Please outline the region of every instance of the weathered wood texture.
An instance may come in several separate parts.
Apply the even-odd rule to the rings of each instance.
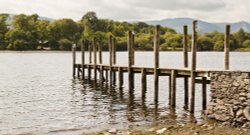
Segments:
[[[225,70],[229,70],[229,53],[230,49],[229,42],[230,37],[229,39],[230,35],[230,25],[226,25],[225,30],[225,34],[224,38],[225,36],[224,43],[224,68]]]

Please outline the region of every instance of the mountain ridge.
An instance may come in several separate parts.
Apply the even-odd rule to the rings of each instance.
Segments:
[[[157,20],[145,21],[145,23],[153,25],[157,25],[157,24],[175,29],[177,32],[182,33],[183,29],[183,25],[188,25],[189,29],[190,32],[191,30],[193,21],[196,20],[198,21],[198,32],[204,33],[217,31],[218,32],[224,32],[224,28],[226,24],[227,24],[231,25],[231,32],[236,32],[241,28],[243,28],[246,32],[250,32],[250,23],[243,21],[232,23],[228,23],[224,22],[218,23],[209,22],[197,19],[189,18],[185,17],[182,17],[178,18],[168,18],[160,20]]]

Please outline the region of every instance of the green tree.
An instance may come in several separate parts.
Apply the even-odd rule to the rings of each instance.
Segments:
[[[245,32],[243,28],[240,28],[239,31],[238,31],[235,33],[233,33],[233,36],[237,44],[236,45],[235,44],[236,48],[241,47],[243,47],[243,43],[246,39],[247,37]]]
[[[209,51],[213,50],[214,46],[212,39],[209,37],[204,35],[199,37],[198,36],[197,45],[197,49],[201,51]]]
[[[59,19],[49,25],[50,40],[50,45],[52,49],[58,49],[59,47],[59,40],[63,39],[67,39],[73,43],[77,44],[79,42],[81,33],[81,30],[78,24],[71,19]]]
[[[37,26],[38,40],[39,44],[41,47],[42,49],[44,45],[48,42],[50,38],[49,33],[49,26],[50,22],[46,20],[38,20],[37,23],[36,28]]]
[[[9,15],[7,14],[0,14],[0,51],[2,49],[6,49],[7,45],[5,38],[5,35],[9,29],[8,28],[8,24],[7,26],[6,21]]]
[[[243,47],[248,48],[250,48],[250,39],[248,39],[243,42]]]

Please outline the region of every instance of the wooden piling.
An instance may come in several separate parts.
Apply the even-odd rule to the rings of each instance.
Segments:
[[[132,59],[131,64],[134,65],[135,65],[135,35],[136,34],[132,33],[132,41],[131,54]]]
[[[116,40],[114,37],[112,40],[112,65],[115,65],[116,63]],[[116,72],[115,71],[112,73],[113,75],[112,79],[113,77],[113,84],[117,83],[116,82]]]
[[[110,81],[109,80],[110,84],[110,87],[112,85],[113,77],[112,72],[113,74],[112,69],[113,63],[112,59],[113,61],[112,55],[113,57],[113,52],[112,47],[113,49],[112,45],[113,39],[112,35],[109,36],[109,42],[108,40],[109,44],[109,67],[110,65],[109,69],[110,67],[109,71],[110,75],[109,73]]]
[[[132,94],[133,90],[133,86],[134,80],[132,70],[131,68],[133,64],[132,63],[133,59],[132,61],[133,57],[132,56],[132,41],[133,43],[132,38],[132,33],[130,30],[128,33],[128,43],[127,41],[128,49],[128,81],[129,89],[129,93]]]
[[[188,66],[188,27],[189,26],[185,25],[183,27],[183,34],[184,32],[183,41],[183,61],[184,59],[183,63],[185,68],[189,67]]]
[[[98,47],[99,57],[99,64],[102,64],[102,47],[101,43]]]
[[[142,100],[145,100],[146,96],[147,83],[146,70],[147,69],[143,68],[141,70],[141,88],[142,86],[141,96]]]
[[[183,27],[183,34],[184,32],[183,41],[183,60],[184,68],[188,68],[188,27],[189,26],[185,25]],[[188,106],[189,90],[188,86],[189,82],[188,83],[188,78],[186,75],[184,78],[184,108],[186,108],[187,110]]]
[[[94,59],[94,81],[98,80],[97,79],[97,70],[96,66],[97,62],[97,47],[96,42],[94,37],[93,41],[93,45]]]
[[[101,86],[102,88],[103,86],[104,79],[103,74],[103,67],[104,66],[100,65],[100,69],[99,78],[100,82],[99,82]]]
[[[108,70],[105,70],[105,75],[106,73],[105,77],[106,75],[106,79],[105,79],[107,83],[109,81],[109,77]]]
[[[159,81],[158,71],[159,65],[159,53],[160,37],[160,25],[157,25],[155,30],[154,43],[154,91],[155,89],[154,94],[154,101],[157,102],[158,102],[158,97]]]
[[[176,70],[172,70],[171,73],[171,81],[170,79],[171,83],[171,100],[172,98],[171,102],[171,106],[173,109],[176,105]]]
[[[192,113],[194,113],[195,103],[195,83],[196,71],[195,73],[196,69],[196,59],[197,43],[197,33],[196,28],[197,28],[196,24],[197,26],[197,21],[193,21],[193,30],[192,45],[192,59],[191,74],[191,94],[190,109],[190,113],[194,114]]]
[[[121,88],[123,84],[123,72],[121,67],[119,67],[118,70],[119,84],[120,89]]]
[[[230,31],[230,25],[226,25],[225,28],[224,44],[224,68],[225,70],[229,70],[229,55],[230,47],[229,43]]]
[[[169,75],[168,79],[169,77],[169,104],[171,107],[172,97],[171,84],[171,75]]]
[[[82,40],[81,47],[81,54],[82,58],[81,56],[82,64],[81,63],[82,72],[82,79],[86,78],[85,77],[85,70],[84,66],[85,62],[85,51],[84,40]]]
[[[100,67],[99,78],[101,82],[101,86],[103,83],[104,79],[103,72],[102,59],[102,46],[100,43],[98,47],[99,57],[99,61]]]
[[[77,66],[77,76],[79,79],[80,75],[80,66]]]
[[[88,47],[89,53],[89,64],[91,64],[92,62],[92,49],[90,43]],[[88,80],[92,79],[91,78],[91,70],[90,65],[88,65]]]
[[[72,59],[73,57],[72,61],[73,73],[73,77],[75,77],[76,72],[75,71],[76,57],[76,47],[74,44],[72,47]]]
[[[206,83],[207,85],[206,81],[207,83],[207,78],[206,77],[202,77],[202,98],[203,96],[202,101],[202,106],[203,110],[206,110],[207,100],[207,91],[206,93],[207,90]]]

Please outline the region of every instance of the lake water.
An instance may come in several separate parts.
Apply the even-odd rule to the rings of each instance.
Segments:
[[[80,134],[112,128],[122,129],[146,125],[152,125],[167,122],[177,122],[182,123],[190,120],[189,114],[183,108],[183,78],[177,78],[177,106],[175,111],[168,109],[168,77],[160,77],[159,101],[156,106],[153,101],[153,76],[148,76],[147,83],[148,81],[146,99],[143,103],[141,97],[140,75],[135,75],[135,89],[133,97],[128,97],[127,74],[124,75],[124,87],[120,89],[114,86],[112,94],[110,91],[109,85],[105,85],[104,89],[100,89],[99,84],[72,78],[72,56],[71,52],[0,52],[0,134]],[[223,69],[223,52],[198,52],[198,68]],[[238,70],[249,70],[250,64],[250,52],[231,52],[231,69]],[[182,67],[182,52],[160,52],[160,67]],[[136,66],[153,66],[153,52],[136,52]],[[201,112],[201,99],[200,86],[197,85],[196,101],[195,108],[195,117],[199,122],[203,119]],[[127,65],[127,52],[117,52],[117,65]],[[104,64],[108,64],[108,53],[104,51],[103,58]],[[80,54],[78,51],[77,56],[77,62],[80,62]]]

